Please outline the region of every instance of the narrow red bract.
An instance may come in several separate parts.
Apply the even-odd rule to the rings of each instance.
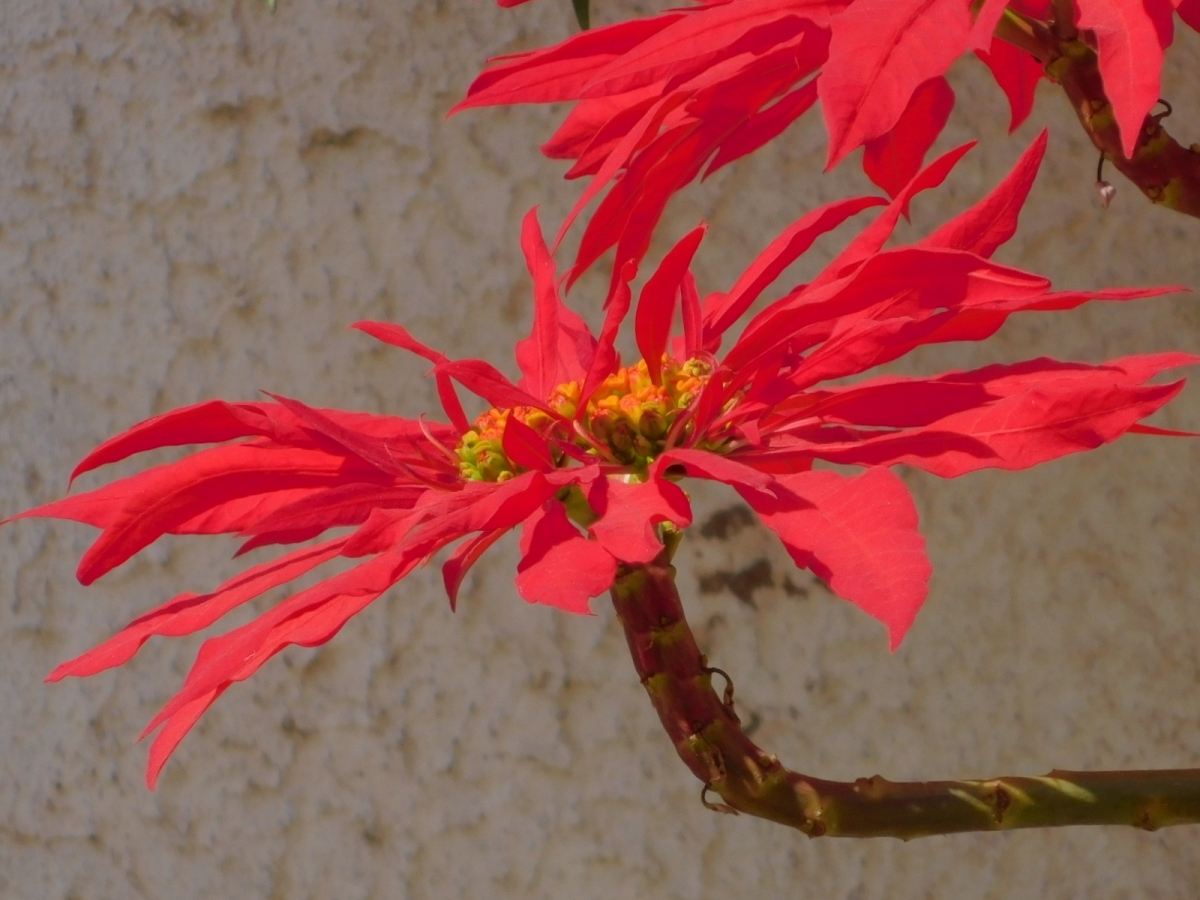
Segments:
[[[1079,15],[1078,26],[1094,33],[1099,52],[1099,66],[1120,132],[1123,152],[1128,157],[1132,156],[1145,117],[1158,100],[1164,50],[1172,43],[1174,3],[1170,0],[1078,0]]]
[[[920,169],[927,153],[948,119],[954,104],[955,96],[946,79],[940,76],[923,83],[915,90],[907,106],[893,127],[888,132],[864,143],[863,170],[872,182],[885,190],[890,196],[895,197]]]
[[[548,48],[498,58],[477,78],[455,110],[494,105],[575,101],[576,105],[542,151],[551,158],[573,160],[567,178],[592,178],[562,230],[596,197],[604,197],[586,227],[568,280],[572,282],[605,252],[616,246],[613,291],[626,262],[639,263],[670,196],[695,178],[709,174],[777,138],[819,99],[829,138],[827,159],[830,168],[861,146],[867,176],[893,195],[917,170],[945,124],[954,99],[942,77],[960,56],[976,51],[1010,101],[1012,129],[1028,116],[1043,69],[1027,52],[991,38],[1006,8],[1043,20],[1054,17],[1049,0],[827,0],[718,0],[588,31]],[[1200,5],[1194,0],[1075,0],[1079,27],[1098,52],[1100,69],[1127,156],[1131,154],[1145,118],[1157,100],[1164,50],[1172,41],[1174,10],[1193,28],[1200,27]]]
[[[1130,357],[1096,365],[1040,359],[931,376],[848,379],[927,343],[987,338],[1014,312],[1069,309],[1095,298],[1120,301],[1155,295],[1162,289],[1054,293],[1046,279],[989,261],[988,256],[1011,235],[1045,145],[1043,135],[993,193],[915,246],[881,249],[914,196],[940,182],[963,151],[951,151],[899,190],[894,200],[860,197],[805,214],[753,261],[731,291],[700,297],[688,266],[703,236],[702,226],[679,241],[640,294],[635,319],[637,345],[653,357],[623,367],[613,343],[632,306],[629,265],[621,271],[599,338],[560,300],[555,269],[533,212],[525,220],[521,240],[535,288],[532,334],[518,345],[519,385],[480,360],[449,360],[394,324],[359,323],[358,328],[431,361],[449,424],[315,408],[282,396],[270,402],[206,402],[150,419],[101,445],[78,466],[74,475],[167,445],[218,444],[96,489],[15,516],[66,518],[102,529],[80,565],[79,578],[88,584],[164,534],[234,534],[246,549],[310,542],[336,526],[353,532],[289,550],[202,594],[185,593],[138,617],[114,637],[54,670],[49,679],[90,675],[125,662],[152,636],[183,636],[211,626],[236,607],[342,556],[358,563],[292,595],[255,619],[204,642],[182,687],[146,728],[159,731],[150,750],[148,782],[152,787],[171,752],[215,699],[288,645],[317,646],[411,571],[458,541],[442,568],[452,604],[471,565],[503,534],[521,530],[516,586],[524,599],[579,613],[611,586],[623,563],[647,563],[663,551],[665,531],[689,526],[693,513],[679,481],[688,476],[730,484],[781,540],[793,559],[884,625],[897,648],[925,599],[930,569],[912,500],[891,467],[903,463],[948,477],[986,467],[1017,469],[1101,445],[1129,431],[1166,433],[1139,423],[1171,399],[1183,383],[1149,384],[1159,372],[1198,361],[1179,352]],[[883,205],[878,216],[814,282],[789,289],[754,316],[724,354],[720,345],[757,297],[819,236],[872,206]],[[470,423],[453,383],[468,387],[492,407]],[[862,467],[859,476],[813,468],[823,461]]]
[[[828,56],[819,81],[819,93],[829,134],[828,167],[832,167],[854,149],[893,130],[920,84],[943,75],[968,46],[973,21],[967,0],[857,0],[831,22],[832,37]]]

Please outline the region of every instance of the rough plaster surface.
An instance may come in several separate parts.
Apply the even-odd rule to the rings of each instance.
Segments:
[[[223,698],[181,748],[155,794],[144,790],[138,731],[179,682],[200,639],[150,643],[130,666],[94,679],[42,686],[41,675],[179,589],[199,589],[234,571],[229,541],[167,540],[85,591],[70,576],[90,536],[84,527],[31,521],[0,530],[0,898],[70,898],[817,897],[841,900],[880,898],[1192,898],[1200,871],[1199,830],[1082,829],[899,842],[810,842],[779,826],[707,813],[638,686],[612,613],[601,599],[592,619],[526,606],[512,590],[513,546],[502,543],[477,568],[453,616],[434,571],[418,573],[359,617],[325,649],[289,651]],[[555,223],[579,190],[530,149],[548,135],[559,111],[521,108],[442,119],[484,57],[568,34],[567,4],[546,0],[506,13],[485,2],[283,0],[273,17],[255,0],[7,0],[0,14],[0,508],[7,513],[62,495],[71,465],[100,440],[148,415],[208,397],[251,398],[263,387],[322,404],[414,415],[434,402],[420,363],[343,328],[358,317],[397,319],[453,355],[479,355],[511,370],[511,344],[529,326],[528,286],[515,241],[520,215],[536,202]],[[719,491],[696,491],[697,523],[679,556],[688,609],[712,659],[731,672],[761,742],[796,767],[825,776],[943,777],[1042,772],[1051,767],[1171,767],[1200,765],[1200,565],[1193,522],[1200,511],[1200,453],[1195,442],[1136,438],[1024,474],[978,474],[951,483],[909,472],[937,571],[930,599],[904,647],[889,657],[882,630],[791,566],[774,541]],[[1200,224],[1149,208],[1125,186],[1106,215],[1090,195],[1094,157],[1052,88],[1044,87],[1033,122],[1006,140],[1004,103],[976,65],[954,70],[960,105],[944,144],[985,136],[936,201],[924,201],[909,234],[920,234],[994,183],[1044,121],[1055,123],[1050,158],[1007,261],[1046,273],[1061,286],[1171,282],[1200,286]],[[675,201],[662,234],[676,236],[703,214],[714,226],[698,267],[703,285],[721,287],[780,227],[817,203],[864,188],[852,165],[822,177],[823,140],[815,120]],[[1173,347],[1200,351],[1197,301],[1185,297],[1015,321],[988,345],[946,348],[905,363],[911,372],[1046,354],[1086,358]],[[1181,138],[1200,139],[1199,41],[1181,34],[1166,87]],[[1159,423],[1200,429],[1200,389],[1189,389]],[[593,315],[602,273],[579,284],[575,303]],[[834,239],[814,249],[808,272],[838,248]]]

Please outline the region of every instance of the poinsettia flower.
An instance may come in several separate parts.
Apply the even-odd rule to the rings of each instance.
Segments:
[[[240,551],[310,541],[335,528],[353,528],[253,566],[205,594],[185,593],[140,616],[108,641],[57,668],[48,678],[90,675],[128,661],[150,637],[196,633],[255,597],[343,556],[357,564],[294,594],[248,623],[204,642],[182,687],[146,728],[159,731],[148,756],[150,786],[179,742],[216,698],[288,645],[315,646],[328,641],[353,616],[434,555],[458,542],[442,566],[451,605],[468,570],[499,536],[520,529],[516,585],[524,599],[579,613],[611,586],[622,565],[651,562],[693,517],[680,479],[692,477],[729,483],[780,538],[794,560],[886,626],[895,649],[925,600],[930,569],[912,500],[891,467],[901,463],[949,477],[987,467],[1017,469],[1101,445],[1128,431],[1158,431],[1138,423],[1176,395],[1182,383],[1148,384],[1153,375],[1197,360],[1180,353],[1130,357],[1096,365],[1039,359],[923,378],[884,376],[843,382],[923,344],[987,338],[1015,311],[1068,309],[1092,299],[1128,300],[1162,291],[1052,292],[1048,280],[987,259],[1011,235],[1044,148],[1044,134],[994,193],[914,246],[882,249],[914,196],[940,183],[966,148],[949,153],[916,176],[892,201],[866,196],[814,209],[787,229],[756,258],[729,291],[700,296],[689,268],[705,230],[695,228],[669,251],[633,301],[626,266],[598,337],[558,296],[557,273],[533,212],[523,221],[522,244],[534,285],[534,328],[515,348],[521,379],[515,384],[483,360],[449,360],[396,325],[364,321],[355,327],[431,362],[447,423],[315,408],[282,396],[267,402],[206,402],[157,416],[102,444],[78,465],[73,476],[157,447],[217,444],[169,463],[15,516],[65,518],[102,529],[77,569],[87,585],[165,534],[234,534],[244,539]],[[820,275],[764,307],[723,354],[722,341],[775,279],[821,235],[868,208],[883,210]],[[631,310],[640,359],[623,365],[614,340]],[[471,422],[454,383],[480,396],[490,407]],[[857,476],[815,467],[822,461],[862,467]]]
[[[1007,8],[1039,22],[1054,18],[1050,0],[714,0],[585,32],[551,47],[497,58],[473,83],[455,111],[482,106],[573,101],[577,104],[542,150],[549,158],[574,160],[566,178],[591,177],[558,238],[593,199],[604,196],[585,229],[568,281],[573,281],[609,248],[618,248],[612,290],[626,261],[640,262],[670,196],[701,175],[705,177],[774,139],[819,101],[829,137],[827,164],[832,168],[859,147],[864,147],[863,168],[870,179],[894,197],[917,171],[946,122],[955,99],[944,76],[957,58],[974,50],[1010,100],[1013,129],[1028,116],[1044,63],[992,36]],[[1127,156],[1131,155],[1145,119],[1158,98],[1163,55],[1173,36],[1173,9],[1193,27],[1200,19],[1196,0],[1077,0],[1078,26],[1098,53],[1100,70]]]

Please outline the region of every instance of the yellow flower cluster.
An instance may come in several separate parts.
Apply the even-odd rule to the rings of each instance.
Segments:
[[[642,466],[649,464],[664,448],[666,439],[679,416],[697,397],[709,373],[709,366],[696,359],[680,364],[665,356],[661,384],[653,384],[644,360],[632,366],[622,368],[605,379],[589,399],[583,418],[583,427],[616,459],[624,464]]]
[[[694,402],[709,375],[711,367],[696,358],[682,363],[664,356],[661,385],[652,382],[645,361],[621,369],[606,378],[591,395],[580,419],[581,428],[591,439],[568,429],[543,410],[531,407],[487,410],[464,436],[457,449],[460,472],[466,480],[504,482],[522,471],[506,455],[503,448],[504,431],[510,415],[547,437],[547,430],[561,429],[561,438],[571,440],[585,451],[628,465],[646,467],[665,447],[666,440],[681,413]],[[546,404],[569,422],[577,419],[582,389],[576,381],[557,386]],[[679,437],[686,435],[689,427],[685,424]]]
[[[464,435],[457,449],[460,473],[464,479],[474,481],[503,482],[512,478],[522,470],[511,462],[503,448],[503,437],[508,418],[512,416],[540,432],[554,420],[542,410],[531,407],[517,407],[510,409],[490,409],[476,420],[472,429]]]

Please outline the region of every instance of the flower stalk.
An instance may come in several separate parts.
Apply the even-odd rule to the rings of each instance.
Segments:
[[[713,673],[687,624],[676,587],[669,549],[652,563],[623,566],[611,594],[639,675],[679,755],[706,788],[720,795],[723,804],[704,803],[715,810],[750,814],[796,828],[812,837],[895,837],[904,840],[931,835],[1073,825],[1126,825],[1151,831],[1168,826],[1200,822],[1200,769],[1091,772],[1053,771],[1042,777],[1006,776],[985,780],[892,782],[878,776],[847,782],[828,781],[791,771],[757,745],[744,733],[735,711],[728,679],[724,698],[712,688]]]

